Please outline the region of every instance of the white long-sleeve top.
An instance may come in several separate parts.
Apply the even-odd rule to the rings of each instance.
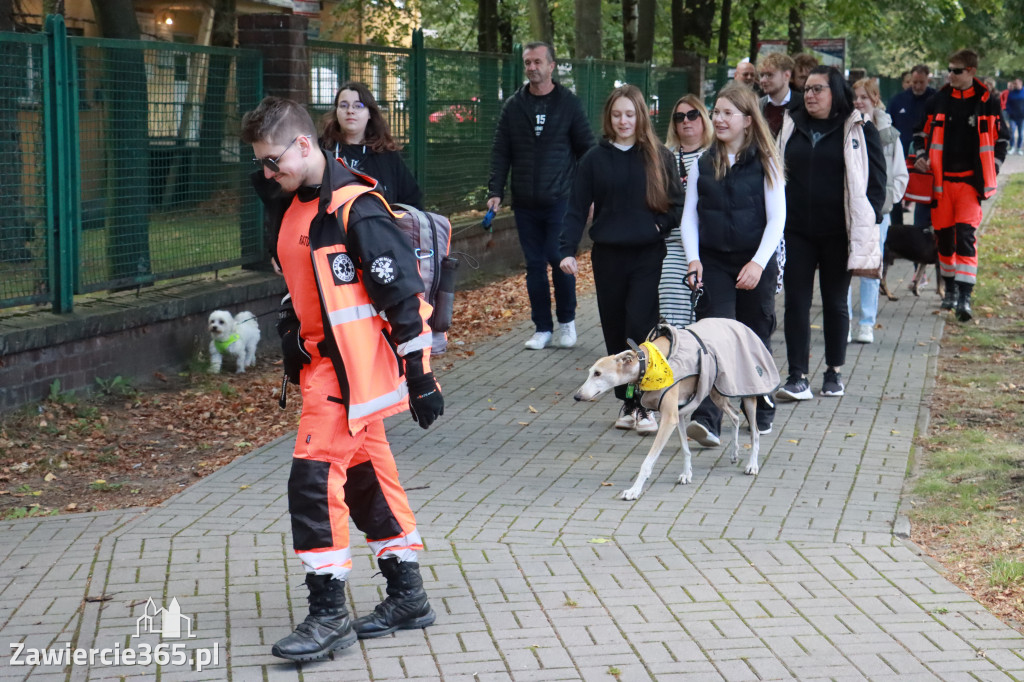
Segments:
[[[751,260],[763,268],[774,255],[782,238],[786,220],[786,208],[785,185],[776,166],[772,163],[769,171],[775,180],[774,184],[770,187],[767,181],[767,173],[764,185],[765,206],[767,223],[758,248]],[[685,202],[681,225],[682,240],[689,262],[700,260],[699,241],[699,224],[697,208],[698,196],[699,163],[694,163],[690,171],[687,183]],[[730,167],[735,163],[735,156],[730,153],[728,157]]]

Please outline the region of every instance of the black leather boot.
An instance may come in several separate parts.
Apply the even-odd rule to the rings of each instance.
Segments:
[[[436,616],[427,599],[419,569],[419,564],[415,562],[399,562],[396,558],[378,559],[378,565],[387,582],[386,590],[387,598],[375,607],[374,612],[353,621],[353,628],[359,639],[366,639],[380,637],[402,629],[418,629],[427,627],[435,622]]]
[[[942,277],[945,284],[945,294],[940,306],[944,310],[952,310],[957,307],[958,297],[957,295],[958,289],[957,283],[954,278],[948,277]]]
[[[327,657],[332,651],[349,647],[358,640],[345,605],[344,581],[334,579],[330,576],[307,573],[305,582],[309,590],[309,614],[303,622],[297,626],[294,632],[274,644],[272,650],[273,656],[295,661],[312,661]]]
[[[971,306],[971,298],[973,290],[973,285],[960,282],[959,284],[957,305],[956,306],[956,319],[961,322],[966,322],[971,320],[973,316]]]

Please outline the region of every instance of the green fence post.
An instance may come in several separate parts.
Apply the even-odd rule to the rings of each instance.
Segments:
[[[68,78],[71,73],[66,28],[62,15],[48,15],[45,25],[47,40],[44,61],[46,68],[44,91],[45,124],[48,132],[45,148],[47,159],[47,222],[51,235],[50,266],[51,278],[54,288],[53,313],[68,313],[72,311],[77,260],[78,216],[78,200],[77,145],[73,137],[77,128],[77,102],[71,95],[73,88]]]
[[[411,81],[411,90],[410,123],[409,121],[412,172],[418,183],[423,186],[426,176],[426,155],[427,143],[426,126],[428,114],[427,109],[427,94],[426,53],[422,29],[416,29],[413,33],[410,57]]]

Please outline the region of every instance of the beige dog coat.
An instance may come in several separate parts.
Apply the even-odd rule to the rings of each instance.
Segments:
[[[688,404],[696,395],[708,397],[713,386],[725,397],[742,397],[764,395],[774,392],[780,384],[780,378],[772,356],[757,335],[744,324],[727,318],[706,318],[681,329],[665,324],[657,326],[648,336],[648,341],[663,336],[669,337],[670,348],[665,357],[672,371],[672,385],[658,390],[642,392],[641,405],[646,408],[661,411],[661,402],[668,389],[687,377],[698,376],[695,394],[679,396],[680,406]]]

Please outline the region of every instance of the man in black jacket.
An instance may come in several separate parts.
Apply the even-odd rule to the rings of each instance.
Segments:
[[[539,350],[551,344],[554,330],[548,269],[550,263],[555,300],[555,314],[560,326],[553,345],[569,348],[576,344],[575,316],[576,304],[574,276],[561,271],[559,247],[564,218],[578,160],[595,144],[594,136],[581,103],[573,93],[552,80],[556,64],[554,48],[545,42],[528,43],[522,55],[528,82],[507,100],[501,112],[493,143],[487,205],[489,210],[497,210],[504,197],[506,179],[511,169],[511,188],[514,216],[526,264],[527,288],[536,332],[525,344],[528,349]]]

